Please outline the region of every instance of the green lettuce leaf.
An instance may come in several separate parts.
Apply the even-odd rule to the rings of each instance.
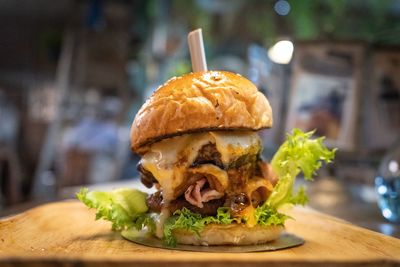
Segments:
[[[327,163],[331,162],[334,157],[336,149],[330,150],[323,144],[324,137],[314,139],[310,139],[314,132],[309,132],[305,133],[298,129],[294,129],[292,133],[287,135],[287,140],[283,143],[274,156],[271,162],[272,169],[274,170],[279,177],[279,180],[270,196],[267,200],[264,205],[277,209],[284,204],[306,204],[308,200],[304,188],[300,188],[297,193],[293,193],[293,188],[296,176],[302,172],[306,180],[312,180],[312,177],[321,166],[323,162]]]
[[[169,217],[166,221],[164,225],[164,239],[165,243],[169,246],[176,246],[176,240],[173,234],[173,230],[178,229],[182,229],[187,230],[198,235],[203,229],[207,224],[228,224],[232,223],[236,219],[232,219],[228,208],[220,207],[217,211],[217,215],[213,216],[202,217],[200,214],[194,213],[186,208],[176,211],[173,216]]]
[[[203,217],[199,214],[192,212],[186,208],[176,211],[173,216],[169,217],[164,224],[164,240],[167,246],[176,246],[176,240],[172,232],[176,229],[183,229],[198,235],[206,225],[211,224],[225,224],[225,225],[237,222],[237,218],[231,218],[229,208],[221,207],[217,211],[217,215]],[[286,219],[291,218],[288,216],[280,213],[275,209],[265,205],[257,207],[255,214],[257,224],[265,226],[276,225],[283,225]]]
[[[290,218],[290,217],[284,214],[280,213],[274,208],[271,207],[267,205],[257,206],[255,213],[255,218],[258,225],[266,226],[277,225],[284,225],[286,219]]]
[[[147,214],[148,208],[146,204],[146,200],[147,194],[138,190],[124,188],[115,190],[111,192],[91,191],[91,192],[86,188],[82,188],[76,195],[79,200],[84,203],[87,207],[96,209],[96,220],[101,219],[111,221],[113,230],[124,230],[133,227],[139,230],[147,226],[150,231],[154,231],[154,222],[150,214]]]

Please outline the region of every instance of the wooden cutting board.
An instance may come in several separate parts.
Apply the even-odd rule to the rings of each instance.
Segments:
[[[306,240],[304,245],[294,248],[270,252],[244,253],[233,254],[227,253],[211,253],[187,252],[159,249],[142,246],[125,240],[110,230],[110,223],[103,221],[94,221],[94,212],[88,209],[82,204],[76,201],[67,201],[43,205],[16,216],[0,220],[0,266],[65,266],[136,266],[189,266],[193,267],[202,266],[227,266],[238,265],[242,267],[249,266],[394,266],[400,266],[400,239],[390,237],[355,226],[335,218],[304,208],[294,208],[289,214],[297,219],[287,221],[287,231],[302,237]]]

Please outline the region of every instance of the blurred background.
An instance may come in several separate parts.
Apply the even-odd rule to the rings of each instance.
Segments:
[[[305,130],[316,129],[315,135],[325,135],[329,146],[339,148],[335,163],[322,169],[315,181],[309,184],[310,206],[321,211],[386,234],[400,237],[400,141],[400,0],[324,0],[316,1],[280,0],[154,0],[145,1],[112,0],[0,0],[0,215],[5,216],[48,201],[73,197],[78,187],[107,188],[138,184],[136,165],[139,158],[130,152],[129,135],[131,122],[145,99],[161,84],[171,77],[190,72],[191,66],[187,43],[187,32],[202,27],[209,69],[237,72],[250,79],[268,96],[274,111],[274,128],[261,133],[265,145],[264,153],[267,158],[274,153],[288,131],[295,127]]]

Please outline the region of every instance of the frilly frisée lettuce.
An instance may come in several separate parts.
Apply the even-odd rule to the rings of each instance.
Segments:
[[[278,182],[270,196],[266,201],[266,205],[278,209],[281,205],[288,204],[306,204],[308,200],[303,188],[300,188],[298,192],[294,194],[293,192],[293,188],[296,177],[302,172],[306,180],[311,180],[316,171],[321,167],[322,162],[329,163],[334,157],[336,149],[330,150],[323,144],[324,136],[316,139],[311,139],[313,132],[309,132],[305,133],[298,129],[294,129],[292,133],[287,135],[287,139],[280,147],[274,156],[271,162],[272,169],[275,171],[279,178]]]
[[[278,212],[279,208],[285,205],[304,205],[309,201],[304,187],[300,187],[296,193],[294,193],[294,185],[296,177],[302,172],[306,180],[312,180],[315,173],[321,166],[323,162],[330,163],[334,157],[336,149],[330,150],[323,144],[324,136],[316,139],[311,139],[313,132],[309,132],[305,133],[298,129],[294,129],[292,134],[287,134],[287,138],[275,154],[271,162],[272,169],[278,175],[279,179],[271,194],[264,204],[258,207],[255,214],[257,223],[263,225],[283,225],[286,219],[291,217]]]
[[[192,212],[186,208],[184,208],[175,212],[174,215],[168,218],[164,225],[164,240],[168,246],[176,246],[176,240],[173,235],[173,230],[178,229],[182,229],[190,231],[199,235],[200,231],[208,224],[230,224],[235,220],[230,217],[229,209],[220,207],[217,211],[217,216],[209,216],[203,217],[199,214]]]
[[[271,167],[278,176],[279,180],[268,199],[261,205],[257,207],[254,214],[256,223],[263,226],[276,225],[283,225],[288,216],[279,212],[280,208],[285,205],[306,204],[308,200],[303,186],[296,192],[294,192],[294,184],[297,176],[302,172],[306,180],[311,180],[316,171],[321,167],[322,163],[328,163],[333,160],[336,149],[330,150],[323,143],[323,137],[311,139],[313,132],[305,133],[298,129],[294,129],[292,133],[287,135],[287,139],[278,150],[271,161]],[[104,219],[110,221],[114,230],[123,231],[132,231],[146,229],[150,232],[154,232],[155,226],[153,215],[148,210],[146,203],[147,194],[135,189],[121,189],[110,192],[90,192],[84,188],[77,194],[77,198],[90,208],[96,209],[96,219]],[[176,229],[184,229],[197,234],[208,224],[225,224],[238,223],[237,219],[231,218],[229,208],[221,207],[215,216],[202,216],[184,208],[175,212],[172,216],[167,219],[164,225],[164,240],[168,246],[173,246],[177,243],[172,231]]]

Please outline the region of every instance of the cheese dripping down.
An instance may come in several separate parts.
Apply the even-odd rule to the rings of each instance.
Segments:
[[[249,154],[260,147],[261,141],[257,133],[250,131],[216,131],[210,132],[191,134],[165,139],[152,145],[147,153],[142,157],[141,162],[142,166],[151,173],[158,182],[162,190],[164,201],[167,203],[175,199],[174,193],[175,189],[184,182],[184,175],[186,170],[193,162],[196,158],[201,147],[210,143],[215,144],[218,151],[221,155],[222,162],[225,166],[242,155]],[[216,174],[215,168],[211,168],[208,172],[206,167],[201,170],[205,173]],[[215,178],[220,179],[222,183],[226,183],[226,175],[220,174]]]
[[[188,167],[193,163],[197,156],[200,149],[205,145],[210,143],[215,144],[218,151],[221,155],[221,161],[226,166],[234,160],[243,155],[251,153],[259,152],[261,145],[261,141],[257,133],[249,131],[242,131],[230,132],[218,131],[184,135],[163,140],[152,145],[147,152],[142,158],[141,163],[144,168],[151,172],[160,185],[163,195],[163,199],[165,207],[174,199],[174,195],[175,189],[183,183],[185,178],[184,175]],[[228,186],[228,176],[226,172],[218,167],[210,164],[205,164],[191,169],[192,173],[198,172],[211,174],[218,179],[221,185],[225,188]],[[171,215],[168,208],[163,208],[156,222],[156,235],[161,239],[163,235],[163,226],[166,219]],[[250,207],[245,211],[250,219],[254,211]],[[252,227],[255,223],[248,219],[248,225]]]

